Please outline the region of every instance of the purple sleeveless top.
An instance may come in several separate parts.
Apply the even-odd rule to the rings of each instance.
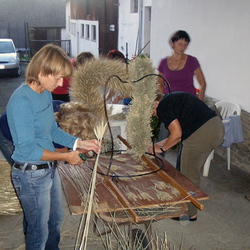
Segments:
[[[196,96],[196,91],[193,82],[194,71],[198,68],[200,67],[200,65],[198,61],[195,57],[188,55],[186,63],[183,68],[184,69],[174,71],[174,70],[169,69],[167,62],[167,58],[162,59],[157,70],[161,73],[163,77],[167,79],[170,84],[172,92],[181,91],[183,91],[191,94],[195,96]],[[169,93],[169,90],[167,85],[165,82],[164,89],[164,94]]]

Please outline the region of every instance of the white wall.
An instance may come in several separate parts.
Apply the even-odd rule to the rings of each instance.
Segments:
[[[152,0],[138,0],[138,13],[131,13],[131,0],[119,0],[119,24],[118,45],[118,49],[126,55],[126,43],[128,43],[128,58],[131,59],[135,55],[139,53],[145,53],[150,54],[150,42],[149,44],[151,27],[149,17],[149,10],[152,4]],[[139,25],[140,14],[139,14],[141,7],[143,11],[141,23],[142,34],[139,34]],[[145,46],[148,43],[146,47]]]
[[[130,59],[137,53],[136,48],[137,50],[138,28],[139,14],[137,13],[130,13],[130,0],[120,0],[119,3],[120,4],[119,9],[119,20],[118,45],[118,50],[120,50],[126,57],[126,53],[128,53],[128,57]],[[126,50],[126,42],[128,45],[128,52]]]
[[[99,56],[99,23],[98,21],[80,20],[75,20],[71,19],[70,12],[71,14],[70,7],[70,3],[69,1],[66,5],[66,32],[65,32],[71,41],[71,55],[72,57],[76,57],[80,52],[86,51],[91,52],[97,59]],[[87,25],[89,28],[89,32],[87,32]],[[95,38],[94,35],[94,26],[95,28]]]
[[[224,99],[233,100],[239,103],[244,110],[250,112],[250,50],[249,44],[250,34],[250,17],[249,13],[250,7],[250,1],[244,0],[211,0],[207,1],[197,0],[159,0],[152,1],[151,40],[151,57],[155,66],[157,66],[161,58],[171,54],[171,49],[169,45],[169,38],[172,33],[180,29],[187,31],[191,38],[191,42],[186,52],[198,58],[205,76],[207,83],[206,95],[214,98],[218,100]]]
[[[71,11],[71,5],[69,0],[66,4],[65,12],[67,13],[65,14],[66,20],[66,31],[69,37],[70,34],[70,30],[69,32],[70,27]]]
[[[79,53],[84,51],[91,52],[97,59],[99,56],[99,49],[98,51],[99,45],[99,31],[98,33],[99,27],[99,22],[97,21],[79,20],[75,20],[71,19],[70,24],[70,29],[71,49],[71,53],[72,57],[76,57]],[[94,37],[93,32],[93,28],[94,26],[96,31],[95,34],[95,39],[93,39]],[[89,28],[89,32],[87,32],[87,25]]]

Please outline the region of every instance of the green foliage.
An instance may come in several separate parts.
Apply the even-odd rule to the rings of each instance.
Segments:
[[[158,138],[160,128],[160,124],[159,120],[156,116],[152,116],[151,120],[151,124],[152,132],[154,138]]]

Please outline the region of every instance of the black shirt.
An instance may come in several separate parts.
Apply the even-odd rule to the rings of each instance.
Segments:
[[[164,123],[167,129],[169,125],[173,120],[178,119],[179,122],[182,129],[182,136],[181,140],[185,140],[193,133],[205,123],[212,118],[216,116],[215,112],[210,109],[204,102],[200,100],[196,97],[188,93],[184,92],[173,92],[173,93],[165,95],[161,102],[159,104],[157,110],[157,114],[160,120],[160,121]]]

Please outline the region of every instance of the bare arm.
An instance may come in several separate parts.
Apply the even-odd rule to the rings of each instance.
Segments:
[[[69,149],[66,147],[62,148],[55,148],[55,151],[57,152],[66,153],[64,152],[69,152]]]
[[[162,77],[158,77],[158,88],[160,93],[163,94],[164,94],[164,81]],[[162,74],[160,71],[159,74],[160,75],[162,76]]]
[[[172,121],[168,127],[170,133],[168,138],[161,141],[155,144],[154,143],[155,153],[162,153],[161,149],[160,148],[162,145],[162,149],[165,151],[169,150],[171,148],[175,145],[180,142],[182,134],[182,130],[179,121],[176,119]],[[151,146],[149,149],[149,153],[153,153],[153,149]]]
[[[200,88],[198,98],[203,101],[204,99],[206,87],[206,83],[205,78],[202,71],[200,67],[196,69],[194,73],[200,86]]]
[[[43,161],[65,161],[73,165],[79,164],[83,163],[83,162],[79,156],[79,152],[78,151],[64,152],[66,153],[58,152],[54,152],[44,149],[42,158],[40,159]]]
[[[83,162],[79,156],[80,151],[62,152],[54,152],[44,149],[43,154],[41,160],[44,161],[53,161],[57,160],[62,161],[66,161],[71,164],[73,165],[80,164]],[[101,146],[99,146],[98,142],[96,139],[88,140],[82,140],[78,139],[77,142],[77,148],[78,148],[82,149],[79,151],[85,150],[86,152],[91,151],[98,153],[99,149],[100,151]]]

